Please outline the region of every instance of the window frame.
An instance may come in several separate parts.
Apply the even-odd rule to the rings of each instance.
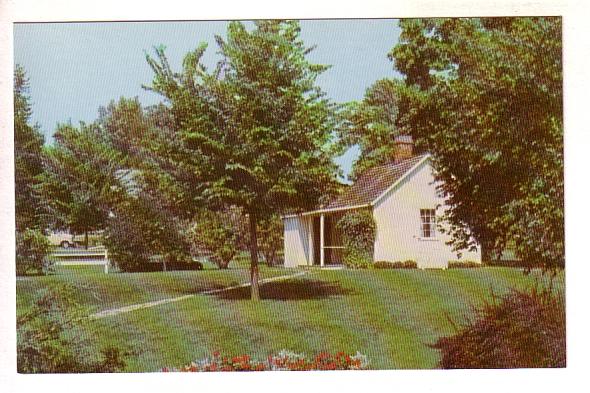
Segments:
[[[436,213],[436,208],[422,208],[419,210],[420,216],[420,239],[426,239],[431,240],[437,238],[437,232],[436,228],[437,224]],[[428,231],[428,236],[426,235]]]

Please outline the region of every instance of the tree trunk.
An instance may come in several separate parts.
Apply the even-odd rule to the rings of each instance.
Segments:
[[[88,236],[88,230],[85,230],[85,237],[84,239],[85,249],[88,250],[89,243]]]
[[[276,249],[273,245],[273,248],[270,257],[270,266],[274,266],[275,262],[276,254]]]
[[[271,251],[266,250],[263,254],[264,254],[265,261],[267,265],[267,266],[271,267],[273,266],[273,262],[272,255],[270,252]]]
[[[251,300],[256,301],[260,299],[258,282],[259,278],[258,257],[257,234],[257,219],[254,213],[250,212],[249,215],[250,239],[250,245],[251,267]]]
[[[228,266],[231,261],[231,259],[227,260],[222,260],[220,259],[218,264],[219,269],[228,269]]]

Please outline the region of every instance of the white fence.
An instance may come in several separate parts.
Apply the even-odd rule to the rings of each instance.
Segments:
[[[62,266],[89,265],[104,265],[104,273],[108,274],[109,268],[108,250],[101,246],[97,247],[92,247],[87,250],[85,249],[65,249],[61,250],[59,249],[50,254],[51,257],[55,259],[55,264]]]

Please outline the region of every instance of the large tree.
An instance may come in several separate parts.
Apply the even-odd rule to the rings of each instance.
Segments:
[[[330,153],[333,127],[332,106],[315,83],[317,78],[328,66],[310,63],[305,56],[313,49],[305,46],[300,37],[300,27],[297,21],[257,21],[250,29],[240,22],[230,22],[226,39],[216,36],[221,60],[213,73],[208,73],[199,60],[207,47],[203,44],[185,56],[181,73],[172,72],[161,47],[156,49],[156,58],[146,57],[155,74],[151,88],[165,97],[172,113],[180,143],[173,152],[177,165],[176,178],[186,191],[182,195],[186,209],[194,210],[200,207],[217,208],[234,205],[242,208],[249,218],[251,266],[252,299],[258,299],[258,267],[257,222],[273,213],[310,208],[316,204],[322,194],[331,191],[335,182],[337,170]]]
[[[17,65],[14,72],[14,132],[15,154],[15,201],[16,229],[21,232],[27,229],[44,229],[42,223],[42,203],[37,188],[39,182],[38,177],[43,172],[42,153],[44,138],[37,125],[30,124],[32,111],[29,94],[29,86],[25,71],[22,67]]]
[[[450,207],[447,217],[457,246],[464,247],[478,241],[485,249],[499,251],[510,241],[519,257],[534,262],[543,262],[547,267],[564,266],[562,64],[561,18],[509,18],[463,19],[407,19],[400,22],[402,30],[399,43],[392,49],[390,56],[399,72],[405,75],[406,88],[401,89],[399,126],[402,131],[412,133],[433,155],[438,178],[445,182],[441,189]]]
[[[377,81],[366,90],[363,100],[359,102],[349,102],[341,113],[343,120],[338,126],[339,146],[345,149],[354,146],[358,146],[360,153],[352,168],[349,178],[353,180],[369,168],[393,161],[396,152],[395,137],[400,135],[396,122],[398,114],[398,91],[404,82],[398,80],[385,78]]]
[[[68,125],[60,125],[54,135],[54,143],[46,148],[43,156],[45,171],[42,177],[41,189],[47,203],[46,209],[50,214],[51,220],[50,224],[55,228],[66,229],[75,234],[85,234],[87,247],[87,232],[104,229],[110,208],[116,199],[116,195],[126,193],[116,172],[122,168],[123,156],[111,147],[100,128],[95,124],[87,124],[81,123],[79,127]]]

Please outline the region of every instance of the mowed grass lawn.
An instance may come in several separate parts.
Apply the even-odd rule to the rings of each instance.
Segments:
[[[111,344],[130,350],[133,354],[128,357],[126,371],[156,371],[166,366],[180,366],[210,355],[215,350],[229,355],[248,354],[262,359],[283,349],[314,355],[321,351],[354,353],[358,351],[368,356],[371,369],[435,368],[439,358],[438,352],[429,346],[440,337],[454,332],[453,322],[460,323],[473,314],[473,307],[492,300],[492,294],[501,295],[513,288],[525,289],[534,285],[539,278],[539,272],[525,276],[520,269],[487,267],[475,269],[427,270],[309,270],[305,276],[264,284],[261,288],[262,301],[254,303],[249,300],[249,288],[242,288],[209,295],[200,295],[181,301],[107,317],[89,322],[90,340],[96,348]],[[98,311],[121,306],[183,295],[214,288],[221,288],[248,281],[248,270],[243,268],[186,272],[128,273],[104,274],[98,269],[67,269],[53,276],[31,278],[17,282],[17,306],[20,313],[27,308],[38,289],[56,282],[69,282],[79,289],[80,301]],[[298,270],[262,267],[262,278],[294,273]],[[556,279],[556,287],[563,287],[563,274]]]

